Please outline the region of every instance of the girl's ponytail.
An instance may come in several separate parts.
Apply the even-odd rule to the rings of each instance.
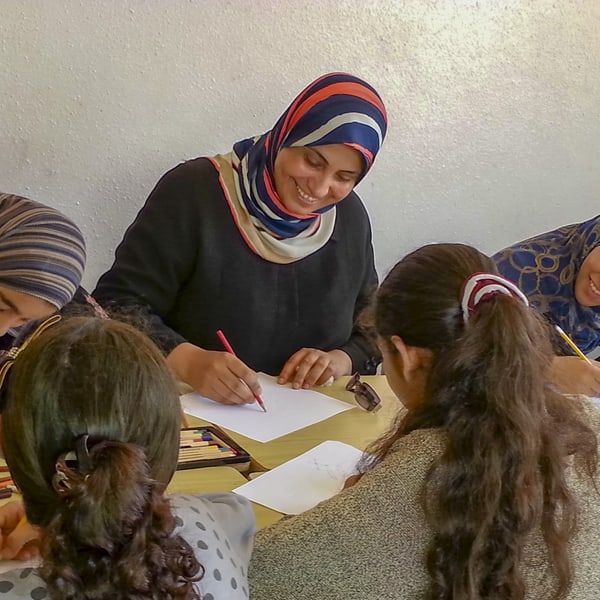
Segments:
[[[172,536],[175,524],[168,502],[157,489],[158,485],[149,475],[149,469],[143,448],[133,444],[108,441],[93,442],[86,434],[75,441],[76,450],[57,459],[52,485],[60,499],[59,508],[45,530],[41,545],[42,564],[41,572],[52,598],[114,598],[116,590],[126,590],[143,598],[198,598],[192,584],[203,574],[190,546],[180,536]]]

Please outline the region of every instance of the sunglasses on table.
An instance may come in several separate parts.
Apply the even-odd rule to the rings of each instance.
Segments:
[[[380,407],[381,400],[374,388],[367,383],[361,381],[359,373],[355,373],[350,379],[346,385],[346,390],[354,393],[354,397],[356,402],[360,407],[369,412],[376,412]]]

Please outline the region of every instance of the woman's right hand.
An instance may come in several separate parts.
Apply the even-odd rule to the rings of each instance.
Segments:
[[[34,527],[27,522],[22,522],[25,516],[25,510],[22,501],[14,501],[0,506],[0,528],[1,532],[0,543],[0,558],[4,559],[21,560],[28,560],[39,555],[38,543],[39,535],[38,529]]]
[[[555,384],[560,388],[561,392],[569,394],[582,394],[593,397],[600,397],[600,364],[593,361],[591,364],[578,357],[572,356],[559,356],[554,358],[552,368],[552,378]]]
[[[167,357],[167,363],[173,371],[178,379],[186,383],[203,396],[224,404],[236,404],[253,403],[256,395],[260,395],[261,389],[256,372],[251,369],[235,356],[226,352],[208,351],[188,343],[183,343],[176,347]]]

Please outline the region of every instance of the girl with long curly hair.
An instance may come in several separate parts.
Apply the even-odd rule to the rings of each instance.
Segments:
[[[2,386],[7,405],[3,414],[3,446],[11,474],[22,493],[27,520],[39,529],[40,569],[20,569],[0,575],[0,594],[10,594],[10,598],[47,598],[64,600],[153,599],[157,600],[227,598],[247,598],[246,566],[251,552],[254,518],[249,503],[232,494],[164,496],[165,489],[175,470],[178,454],[181,411],[175,382],[158,349],[146,336],[125,323],[88,317],[72,317],[47,328],[18,354]],[[17,503],[0,514],[4,534],[15,528],[21,513]]]
[[[553,353],[547,327],[528,305],[526,297],[514,284],[497,275],[493,261],[473,248],[459,244],[439,244],[422,247],[401,260],[389,274],[376,294],[373,319],[389,385],[406,409],[383,437],[368,448],[357,476],[336,497],[303,514],[258,533],[249,575],[252,599],[295,597],[393,600],[545,600],[597,598],[600,587],[600,498],[597,466],[600,410],[584,396],[561,396],[549,382]]]

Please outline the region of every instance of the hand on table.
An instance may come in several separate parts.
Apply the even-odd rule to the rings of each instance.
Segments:
[[[307,389],[315,385],[322,385],[332,377],[336,379],[341,376],[351,374],[352,362],[349,356],[343,350],[334,350],[327,352],[312,348],[303,348],[291,356],[284,366],[278,378],[278,384],[291,383],[293,388],[297,389],[302,388]]]
[[[204,350],[189,343],[183,343],[176,347],[167,357],[167,363],[175,373],[177,377],[192,387],[203,396],[224,404],[242,404],[255,402],[254,394],[260,395],[261,389],[256,372],[251,369],[239,359],[230,353]]]
[[[4,559],[21,560],[28,560],[39,555],[38,541],[39,535],[38,529],[34,527],[27,522],[23,524],[19,525],[25,514],[23,503],[19,501],[14,501],[0,506],[0,528],[1,532],[0,543],[0,558]]]
[[[554,357],[552,368],[552,379],[556,385],[560,388],[561,392],[571,394],[582,394],[595,397],[600,397],[600,365],[594,361],[590,364],[578,357],[564,356]]]

